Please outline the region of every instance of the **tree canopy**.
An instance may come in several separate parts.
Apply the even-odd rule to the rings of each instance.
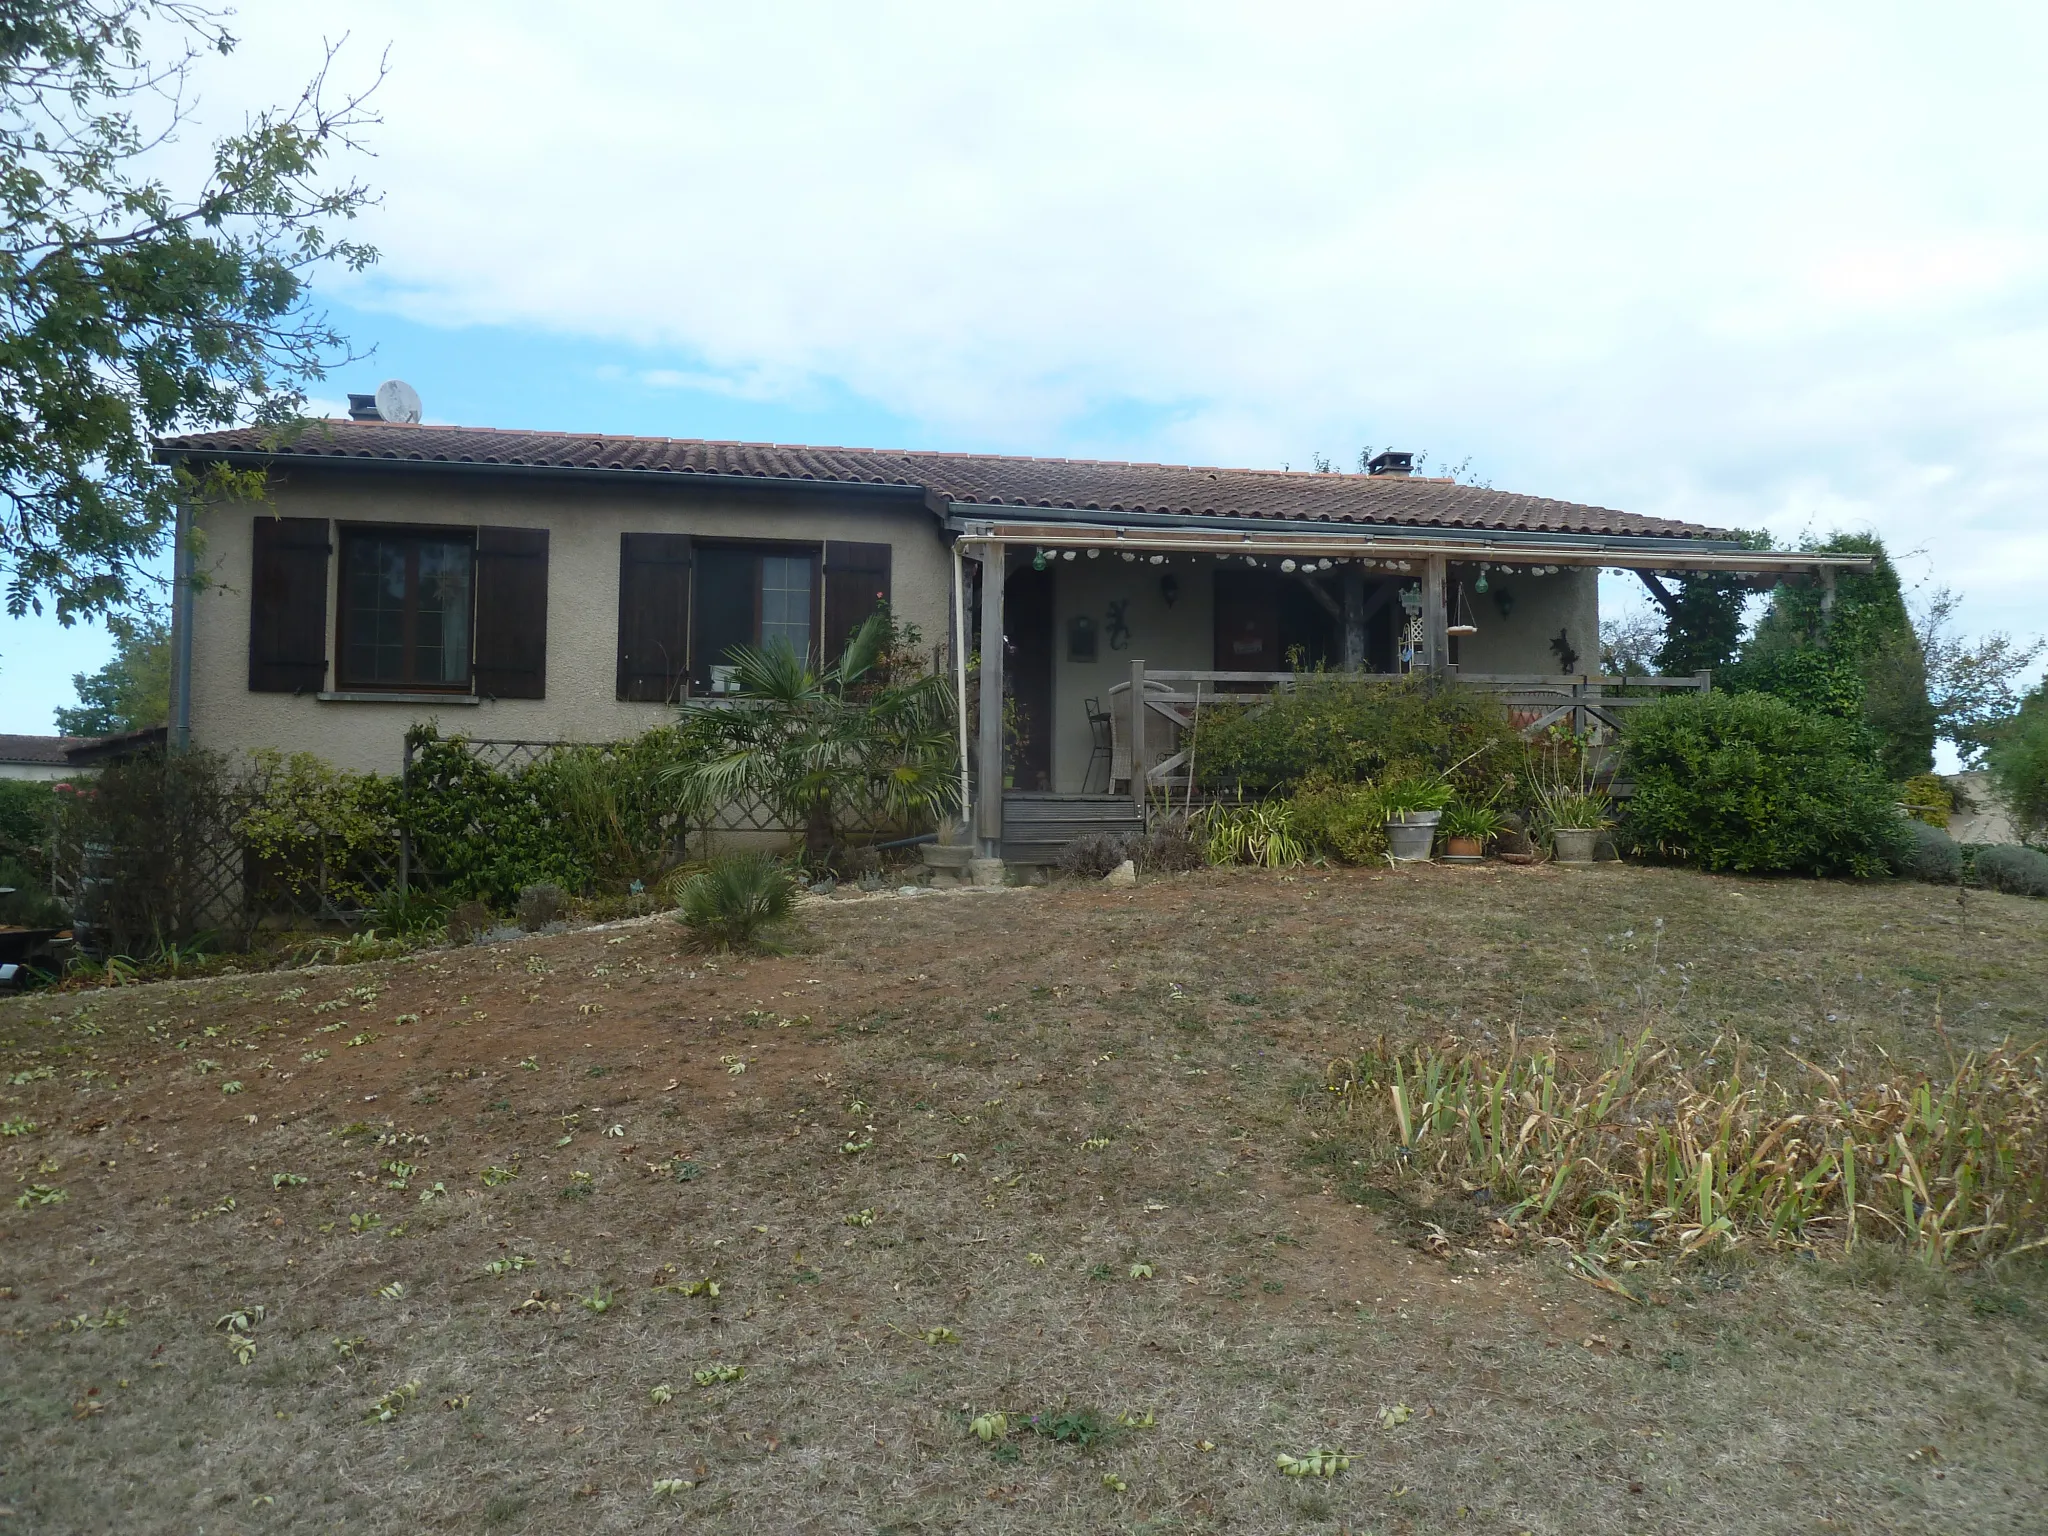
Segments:
[[[68,736],[105,736],[163,724],[168,719],[170,675],[170,630],[161,609],[147,608],[133,614],[111,614],[106,623],[116,643],[116,656],[95,672],[72,675],[79,705],[59,708],[54,712],[57,731]]]
[[[286,429],[303,409],[303,391],[346,346],[308,302],[307,275],[330,262],[359,270],[376,258],[373,249],[331,234],[372,200],[362,184],[327,177],[327,161],[369,121],[362,92],[332,99],[326,65],[290,106],[265,110],[213,144],[209,170],[192,186],[176,190],[155,173],[189,116],[192,75],[200,59],[235,47],[221,13],[185,0],[0,0],[0,581],[9,613],[53,610],[61,622],[122,610],[144,589],[147,562],[162,549],[180,488],[171,471],[151,461],[154,436],[248,421]],[[254,477],[215,470],[206,494],[251,494],[261,486]],[[175,40],[168,57],[154,57],[145,38]]]

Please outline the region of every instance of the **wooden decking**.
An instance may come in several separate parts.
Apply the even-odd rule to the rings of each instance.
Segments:
[[[1139,834],[1144,829],[1143,817],[1131,796],[1006,791],[1003,797],[1002,856],[1006,862],[1020,864],[1050,864],[1057,859],[1060,849],[1073,838],[1091,833]]]

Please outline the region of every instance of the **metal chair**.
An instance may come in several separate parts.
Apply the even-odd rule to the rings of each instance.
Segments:
[[[1092,749],[1081,788],[1082,793],[1109,792],[1112,786],[1109,777],[1112,761],[1113,722],[1110,714],[1104,710],[1098,697],[1089,697],[1083,702],[1091,733]],[[1098,762],[1104,771],[1105,781],[1100,792],[1092,789],[1094,776]]]

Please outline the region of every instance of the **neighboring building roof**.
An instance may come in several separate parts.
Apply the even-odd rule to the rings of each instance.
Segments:
[[[69,767],[68,751],[95,739],[84,737],[45,735],[0,734],[0,763],[39,765]]]
[[[247,427],[161,439],[160,458],[261,455],[281,460],[638,472],[654,475],[739,477],[772,481],[899,487],[926,492],[954,504],[1128,513],[1323,521],[1356,524],[1619,537],[1725,539],[1726,532],[1694,524],[1415,476],[1272,471],[955,453],[779,445],[323,419],[285,442],[265,429]]]
[[[72,738],[72,745],[65,755],[65,762],[74,767],[121,758],[141,752],[165,748],[168,738],[168,726],[160,724],[127,732],[98,737]]]

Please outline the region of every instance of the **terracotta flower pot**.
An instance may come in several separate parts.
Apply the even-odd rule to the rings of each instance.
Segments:
[[[1484,845],[1483,840],[1478,838],[1451,836],[1446,839],[1446,852],[1449,857],[1456,859],[1468,858],[1477,859],[1483,857]]]

